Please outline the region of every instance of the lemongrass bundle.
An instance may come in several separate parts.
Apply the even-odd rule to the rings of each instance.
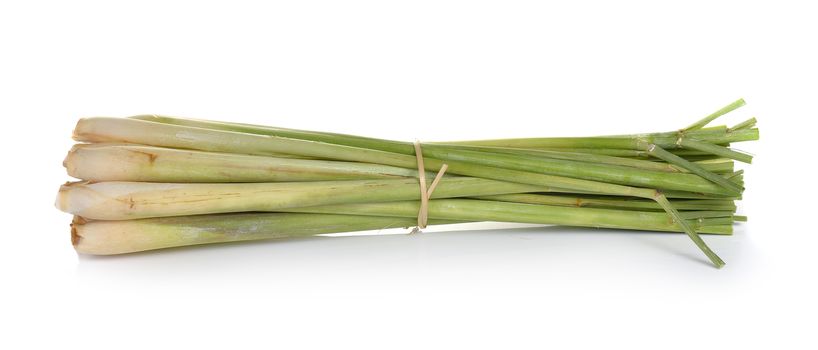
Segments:
[[[76,216],[72,226],[72,241],[79,252],[89,254],[115,254],[199,244],[300,236],[412,225],[414,217],[422,228],[426,215],[432,224],[495,221],[686,233],[718,268],[725,264],[701,239],[698,234],[732,234],[733,223],[747,219],[736,215],[736,202],[744,192],[743,171],[735,169],[735,162],[751,163],[751,155],[729,148],[732,143],[757,140],[759,135],[754,118],[730,128],[723,126],[705,127],[709,122],[745,104],[740,99],[682,130],[658,133],[593,137],[505,139],[428,143],[422,145],[357,136],[281,128],[150,115],[127,118],[81,118],[74,131],[75,144],[64,161],[68,174],[83,181],[62,185],[57,198],[57,208]]]

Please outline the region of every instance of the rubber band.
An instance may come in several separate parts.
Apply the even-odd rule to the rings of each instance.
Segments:
[[[415,153],[417,161],[417,165],[419,177],[420,199],[420,206],[418,214],[418,225],[409,233],[415,233],[422,232],[419,230],[426,228],[428,220],[428,203],[431,196],[447,169],[448,168],[448,164],[443,164],[427,190],[424,161],[420,142],[416,140],[414,144]]]

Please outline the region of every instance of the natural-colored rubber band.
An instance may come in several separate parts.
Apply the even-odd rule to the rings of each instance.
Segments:
[[[420,229],[426,228],[428,219],[428,203],[431,196],[448,167],[448,164],[443,164],[427,190],[424,162],[420,142],[416,140],[414,146],[417,162],[421,199],[419,212],[418,213],[418,225],[413,229],[411,233],[415,233],[420,232]]]

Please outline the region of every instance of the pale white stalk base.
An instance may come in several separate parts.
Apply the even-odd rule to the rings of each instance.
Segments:
[[[91,183],[87,182],[71,183],[61,186],[56,203],[57,208],[65,212],[95,220],[120,220],[159,217],[246,212],[271,212],[286,208],[333,204],[394,201],[399,200],[416,200],[420,197],[417,179],[397,179],[391,180],[329,181],[311,182],[257,183],[220,183],[214,184],[176,183],[114,182]],[[539,191],[542,187],[474,178],[452,177],[442,182],[433,194],[433,198],[446,198]]]
[[[367,217],[347,215],[279,213],[247,213],[243,214],[227,214],[115,221],[90,221],[75,216],[71,231],[73,244],[78,253],[94,255],[110,255],[184,246],[254,240],[300,237],[321,234],[411,226],[415,220],[411,218]],[[435,220],[435,224],[452,223],[448,221]]]

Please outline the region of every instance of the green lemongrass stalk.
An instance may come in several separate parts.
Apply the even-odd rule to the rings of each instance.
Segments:
[[[173,125],[193,127],[214,130],[229,131],[262,135],[290,138],[379,150],[410,155],[414,154],[412,143],[351,135],[274,127],[257,125],[151,115],[141,115],[130,118]],[[586,141],[597,144],[593,148],[615,148],[635,150],[635,140],[648,140],[669,148],[674,144],[677,137],[677,132],[655,133],[627,135],[618,135],[603,137],[546,138],[486,140],[472,141],[454,141],[438,142],[442,144],[480,145],[516,148],[543,148],[548,146],[535,146],[539,142],[546,144],[552,143],[557,148],[569,148],[568,144],[581,144]],[[741,140],[748,138],[752,139],[752,135],[738,134],[730,138],[726,137],[726,126],[692,131],[688,135],[692,137],[716,140],[722,143],[732,139]],[[606,143],[626,145],[626,147],[600,147]],[[515,147],[518,142],[521,147]]]
[[[520,193],[518,194],[509,194],[475,197],[478,199],[521,203],[579,207],[616,208],[622,209],[661,210],[663,209],[654,201],[633,198],[613,197],[602,198],[598,197],[580,196],[572,195],[548,195],[540,194]],[[700,200],[674,200],[670,203],[678,210],[711,210],[736,211],[736,206],[732,200]]]
[[[477,145],[520,148],[547,149],[557,150],[562,149],[581,149],[585,152],[600,153],[619,156],[625,156],[646,157],[640,143],[647,142],[659,146],[675,153],[688,155],[698,151],[676,150],[679,137],[725,146],[732,142],[750,141],[759,139],[758,129],[751,129],[731,130],[725,127],[720,127],[703,129],[684,132],[680,131],[659,133],[608,136],[584,137],[536,138],[524,138],[466,141],[458,141],[453,144]],[[622,150],[633,150],[629,153]]]
[[[99,143],[101,144],[78,144],[71,149],[63,163],[69,175],[83,180],[100,181],[190,182],[273,182],[347,180],[418,177],[416,170],[368,163],[290,159],[272,157],[185,150],[129,144]],[[714,163],[707,168],[724,171],[731,169],[731,163]],[[429,173],[427,177],[433,178],[435,174]],[[657,164],[661,169],[666,166]]]
[[[80,119],[74,130],[73,138],[77,141],[94,143],[109,142],[130,143],[162,147],[254,155],[275,156],[279,154],[288,154],[318,158],[365,162],[371,159],[377,160],[376,163],[412,168],[416,167],[414,157],[371,149],[361,148],[297,139],[182,126],[131,119],[98,117]]]
[[[674,232],[683,232],[682,228],[664,212],[645,212],[625,210],[552,206],[468,199],[440,199],[429,201],[428,208],[429,218],[458,221],[493,221],[572,226]],[[392,217],[416,217],[420,204],[416,201],[397,201],[395,202],[347,204],[308,207],[288,208],[283,211],[292,212],[381,216]],[[688,216],[694,219],[681,221],[704,233],[727,234],[732,232],[723,230],[722,225],[732,223],[722,220],[709,220],[720,227],[710,228],[701,224],[705,218],[725,217],[732,221],[732,212],[724,212],[720,214],[706,214],[708,217]]]
[[[69,152],[63,163],[69,175],[79,179],[96,181],[195,182],[281,182],[380,179],[388,179],[417,177],[417,170],[375,164],[333,161],[295,159],[176,149],[141,145],[99,143],[101,144],[77,144]],[[434,177],[433,172],[426,176]]]
[[[410,143],[349,135],[280,128],[245,124],[220,122],[150,115],[132,117],[132,119],[151,121],[173,125],[264,135],[306,140],[379,150],[410,155],[415,153]],[[562,147],[566,147],[559,141],[588,142],[599,144],[599,141],[610,142],[621,145],[627,145],[627,147],[606,147],[602,148],[622,148],[634,150],[635,153],[615,154],[608,155],[629,155],[640,156],[646,154],[638,145],[639,140],[646,140],[665,148],[673,148],[678,138],[677,133],[655,133],[653,134],[625,135],[606,137],[574,138],[517,139],[455,142],[450,144],[474,145],[478,146],[484,144],[489,147],[494,141],[511,141],[540,140],[545,142],[554,141]],[[757,130],[753,132],[736,134],[727,137],[727,127],[715,127],[689,132],[686,137],[692,137],[716,143],[730,142],[730,140],[741,141],[754,140],[758,138]],[[512,145],[501,145],[499,147],[516,148]],[[590,149],[600,149],[600,145]]]
[[[717,174],[730,173],[734,172],[735,167],[734,166],[735,164],[732,160],[723,158],[717,158],[713,159],[691,161],[706,170]],[[684,169],[685,172],[689,170]],[[691,159],[685,158],[686,159],[690,160]]]
[[[116,182],[91,183],[87,182],[70,183],[62,186],[58,194],[56,205],[60,210],[90,219],[105,220],[120,220],[157,217],[260,211],[275,211],[290,207],[347,203],[407,200],[419,200],[418,179],[397,179],[393,180],[371,180],[265,183],[224,183],[220,184],[174,183]],[[431,198],[462,197],[509,193],[515,193],[541,190],[538,186],[509,183],[477,178],[452,177],[440,182]]]
[[[689,156],[710,156],[711,154],[704,152],[691,149],[676,148],[668,150],[670,151],[670,152],[682,157],[688,159]]]
[[[727,132],[732,132],[738,130],[748,129],[753,127],[756,125],[757,121],[755,117],[753,117],[749,119],[739,123],[734,126],[729,128]]]
[[[759,139],[759,130],[756,128],[752,128],[737,130],[721,134],[710,134],[698,135],[691,133],[684,134],[687,138],[719,145],[724,145],[735,142],[755,141]],[[674,143],[671,142],[672,138],[671,138],[661,140],[672,148]]]
[[[545,138],[522,138],[445,142],[451,144],[519,148],[550,149],[566,148],[568,149],[589,148],[618,149],[628,149],[642,151],[638,146],[640,142],[649,142],[664,148],[672,149],[677,147],[678,136],[653,136],[648,134],[629,137],[567,137]],[[695,131],[684,134],[685,137],[716,144],[759,140],[758,128],[737,130],[729,133],[702,133]]]
[[[732,230],[733,225],[736,223],[735,216],[724,212],[701,212],[700,217],[691,218],[685,220],[691,225],[695,227],[697,231],[701,231],[703,233],[714,234],[731,235],[733,231]],[[688,212],[684,213],[680,213],[684,216],[689,213],[694,213],[692,212]]]
[[[646,158],[650,158],[650,155],[645,152],[640,150],[628,149],[600,148],[578,148],[556,147],[544,147],[540,148],[534,147],[524,147],[522,148],[512,148],[515,149],[519,149],[538,150],[549,151],[568,152],[584,154],[588,154],[603,155],[624,158],[632,158],[641,160]],[[456,142],[451,145],[470,146],[469,142],[465,144]],[[505,146],[482,146],[487,147],[505,148]],[[479,145],[475,145],[471,147],[479,147]]]
[[[186,126],[216,130],[229,131],[290,138],[381,150],[383,151],[413,155],[413,148],[410,143],[348,135],[269,127],[254,125],[208,121],[156,116],[137,116],[131,118],[175,125]],[[611,138],[626,139],[626,143],[631,144],[633,140],[650,140],[655,143],[663,144],[665,148],[673,147],[673,144],[668,144],[668,140],[674,140],[678,139],[677,133],[655,133],[653,134],[629,135],[612,136]],[[725,126],[699,130],[688,137],[723,136],[729,131]],[[598,163],[625,165],[621,160],[608,159],[592,160],[579,158],[576,154],[564,154],[557,157],[552,153],[552,158],[591,161]],[[644,149],[632,145],[640,150],[636,154],[647,154]],[[442,143],[430,143],[425,148],[431,147]],[[512,152],[519,153],[520,148],[513,151],[508,150],[504,153]],[[704,154],[712,154],[705,152],[700,152]]]
[[[662,192],[667,198],[680,199],[703,199],[726,200],[741,200],[743,196],[720,195],[699,193],[680,191],[673,191],[667,190]]]
[[[411,226],[416,223],[416,218],[410,215],[402,217],[301,213],[242,213],[237,214],[202,215],[117,221],[90,221],[77,216],[72,224],[72,242],[78,253],[96,255],[110,255],[186,246],[208,244],[258,240],[280,239],[312,236],[321,234],[404,227]],[[703,232],[715,234],[731,234],[730,224],[722,224],[725,220],[691,220],[692,225],[698,225]],[[661,224],[661,218],[657,217],[652,226],[669,228],[659,232],[675,232],[673,227]],[[430,223],[434,225],[456,223],[465,221],[430,219]],[[399,203],[403,211],[417,209]],[[466,213],[459,206],[458,213]],[[619,221],[628,222],[619,217]],[[524,214],[534,219],[530,214]],[[615,220],[612,225],[618,225]],[[703,225],[711,223],[716,225]]]
[[[628,149],[595,148],[518,148],[521,149],[566,152],[586,154],[594,154],[611,156],[623,158],[633,158],[643,160],[651,157],[648,153],[640,150]],[[680,156],[695,156],[710,155],[706,153],[694,150],[684,149],[670,149],[671,152]]]
[[[684,138],[680,138],[678,142],[680,146],[705,152],[722,157],[737,160],[748,164],[752,162],[752,156],[748,154],[740,152],[724,147],[704,142]]]
[[[675,131],[657,132],[650,133],[632,134],[608,135],[602,136],[605,137],[633,138],[656,137],[676,137],[680,134],[680,130],[673,130]],[[728,127],[725,125],[720,125],[716,126],[711,126],[692,131],[689,133],[700,136],[705,135],[723,135],[728,131]]]
[[[743,99],[739,99],[722,108],[698,121],[685,128],[680,131],[687,132],[695,130],[700,129],[719,117],[724,115],[746,104]]]
[[[692,211],[680,212],[681,217],[686,220],[697,220],[701,222],[706,219],[721,220],[731,220],[731,222],[725,223],[723,222],[718,225],[725,224],[732,224],[733,217],[735,213],[733,211],[725,210],[709,210],[705,211]]]
[[[682,229],[697,246],[710,260],[717,268],[722,268],[726,263],[714,252],[706,244],[686,220],[680,218],[680,214],[678,212],[669,202],[666,197],[661,194],[658,190],[655,195],[655,199],[670,216],[676,224],[678,224]]]
[[[723,177],[725,177],[724,178],[741,186],[743,186],[744,182],[744,179],[743,170],[740,170],[735,172],[729,173],[724,173],[719,175]]]
[[[129,118],[173,125],[193,127],[214,130],[229,131],[252,134],[304,140],[378,150],[409,155],[414,155],[414,148],[412,143],[352,135],[283,128],[248,124],[194,119],[152,115],[137,115]]]
[[[741,169],[739,170],[728,174],[728,179],[732,179],[738,177],[743,177],[744,171],[745,170]]]
[[[668,149],[664,149],[673,154],[683,158],[687,161],[697,163],[701,162],[714,161],[719,161],[725,158],[713,155],[708,155],[686,156],[680,156]],[[647,160],[661,162],[666,162],[658,158],[651,158]],[[712,172],[716,171],[708,170]]]
[[[537,151],[543,151],[566,152],[585,155],[594,155],[609,156],[621,159],[627,159],[641,161],[647,161],[657,163],[662,163],[661,159],[652,158],[649,153],[641,150],[600,148],[596,149],[592,148],[515,148],[520,150]],[[718,159],[725,159],[720,157],[714,156],[710,153],[703,152],[691,149],[673,148],[665,149],[676,155],[684,158],[690,161],[698,161]],[[669,167],[677,168],[679,172],[689,172],[686,170],[670,164]],[[459,145],[457,146],[476,147],[489,147],[491,146],[477,146]],[[505,149],[501,147],[491,147]],[[723,144],[719,146],[725,147]]]
[[[701,227],[721,227],[728,226],[732,227],[735,221],[733,216],[724,216],[726,217],[701,218],[694,221]]]
[[[89,221],[76,216],[72,228],[72,242],[77,252],[84,254],[99,255],[109,255],[185,246],[243,241],[304,237],[322,234],[404,227],[416,225],[416,218],[411,218],[293,213],[246,213],[173,217],[118,221]],[[447,224],[453,222],[438,220],[430,220],[430,224]]]
[[[263,135],[275,136],[367,148],[410,155],[414,154],[414,150],[410,143],[348,135],[279,128],[245,124],[179,118],[151,115],[131,117],[134,119],[216,130],[230,131]],[[617,157],[606,157],[602,156],[588,159],[587,154],[575,152],[567,152],[554,149],[532,154],[558,159],[577,160],[606,164],[626,165],[634,167],[654,170],[675,171],[685,170],[670,165],[670,169],[654,163],[640,162],[636,160],[624,159]],[[522,151],[537,151],[528,149],[520,149],[492,148],[488,149],[484,148],[478,150],[494,151],[498,153],[512,153],[516,154]],[[642,151],[622,150],[620,151],[629,151],[625,155],[648,154]],[[428,147],[439,143],[431,143]],[[448,145],[449,148],[457,145]]]

